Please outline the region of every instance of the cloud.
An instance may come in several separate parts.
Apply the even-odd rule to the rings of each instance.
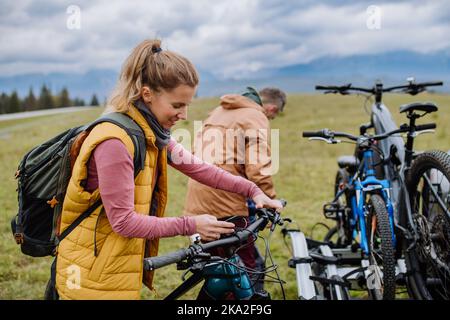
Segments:
[[[376,4],[381,11],[380,29],[370,30],[366,23],[370,14],[366,9],[374,2],[326,1],[318,4],[314,1],[241,0],[211,1],[206,0],[98,1],[11,1],[3,2],[0,14],[0,74],[4,76],[39,72],[43,73],[58,72],[79,73],[94,69],[105,69],[118,70],[129,52],[140,41],[146,38],[158,37],[163,40],[163,47],[176,51],[191,59],[198,68],[220,79],[237,79],[255,76],[268,70],[301,63],[306,63],[325,56],[343,57],[364,54],[375,54],[401,50],[408,50],[423,53],[431,53],[442,50],[449,51],[450,45],[450,5],[445,1],[384,2]],[[81,10],[80,29],[70,30],[66,25],[69,15],[66,11],[70,4],[78,5]]]

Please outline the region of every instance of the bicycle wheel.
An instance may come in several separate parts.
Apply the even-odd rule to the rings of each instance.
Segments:
[[[407,183],[413,214],[413,220],[416,224],[419,235],[419,239],[415,247],[409,251],[405,250],[405,261],[409,274],[408,281],[410,292],[415,299],[450,299],[450,218],[448,213],[450,206],[450,155],[441,151],[430,151],[419,154],[413,162],[407,178]],[[406,214],[401,214],[401,220],[402,226],[407,226]]]
[[[336,200],[338,207],[344,210],[337,216],[336,221],[336,225],[330,229],[327,233],[324,238],[324,242],[331,242],[339,246],[343,246],[351,244],[351,230],[349,230],[349,217],[348,215],[351,211],[351,207],[350,196],[348,191],[346,191]],[[334,189],[334,196],[336,196],[339,191],[346,187],[349,181],[349,173],[344,169],[339,169],[336,175]]]
[[[325,236],[323,241],[327,243],[330,242],[331,242],[339,246],[341,243],[342,242],[340,238],[337,234],[338,232],[338,227],[337,225],[329,229]]]
[[[366,219],[367,237],[370,254],[369,255],[369,268],[370,274],[368,280],[368,290],[371,297],[376,300],[390,300],[395,299],[395,288],[396,284],[395,271],[395,267],[396,263],[394,255],[394,249],[392,239],[392,229],[390,223],[389,217],[384,200],[379,194],[371,194],[368,206],[368,214]]]

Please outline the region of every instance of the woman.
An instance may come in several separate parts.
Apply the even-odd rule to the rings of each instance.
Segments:
[[[173,52],[161,50],[159,40],[146,40],[137,46],[126,60],[116,89],[109,101],[109,107],[116,111],[125,113],[141,127],[145,135],[147,147],[144,168],[135,178],[133,164],[133,143],[124,130],[111,123],[102,123],[93,128],[83,143],[74,165],[72,175],[64,202],[61,218],[61,232],[101,197],[103,204],[79,225],[59,244],[56,265],[56,290],[62,299],[139,299],[142,280],[147,287],[152,288],[153,272],[143,272],[143,257],[158,255],[158,238],[199,233],[203,240],[213,240],[233,231],[234,224],[220,221],[209,215],[191,217],[163,218],[167,197],[167,163],[194,179],[213,187],[242,194],[254,200],[260,206],[281,208],[279,201],[272,200],[251,182],[196,159],[170,136],[170,129],[181,119],[186,119],[188,107],[195,93],[198,83],[198,75],[193,65],[185,58]],[[175,157],[181,161],[170,161]]]

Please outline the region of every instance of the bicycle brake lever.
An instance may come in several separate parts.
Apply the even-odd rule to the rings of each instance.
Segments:
[[[328,139],[320,137],[314,137],[307,139],[310,140],[316,140],[323,141],[329,144],[336,144],[341,142],[341,140],[333,139]]]
[[[433,129],[429,129],[427,130],[415,131],[411,136],[414,138],[422,134],[429,133],[435,133],[435,130]]]

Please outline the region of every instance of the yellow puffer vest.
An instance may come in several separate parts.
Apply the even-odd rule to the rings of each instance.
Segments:
[[[142,280],[147,287],[152,288],[153,272],[143,272],[143,258],[157,255],[158,249],[158,240],[147,240],[139,238],[125,238],[114,232],[104,212],[102,205],[64,238],[58,248],[56,270],[56,286],[58,293],[62,299],[139,299]],[[100,195],[98,189],[91,193],[85,191],[82,185],[87,176],[87,162],[96,146],[107,139],[118,138],[124,143],[129,153],[133,158],[134,152],[134,146],[128,134],[121,128],[111,123],[102,123],[93,128],[83,143],[74,165],[72,174],[64,201],[61,219],[60,232],[64,231],[75,219],[99,199]],[[146,153],[144,169],[135,177],[135,211],[141,214],[149,214],[152,197],[156,197],[157,203],[156,217],[163,216],[167,200],[167,152],[166,147],[159,152],[155,144],[155,135],[144,118],[136,108],[132,106],[128,114],[142,128],[146,138]],[[156,165],[159,175],[156,193],[151,189]],[[97,256],[94,255],[94,235],[96,238]]]

